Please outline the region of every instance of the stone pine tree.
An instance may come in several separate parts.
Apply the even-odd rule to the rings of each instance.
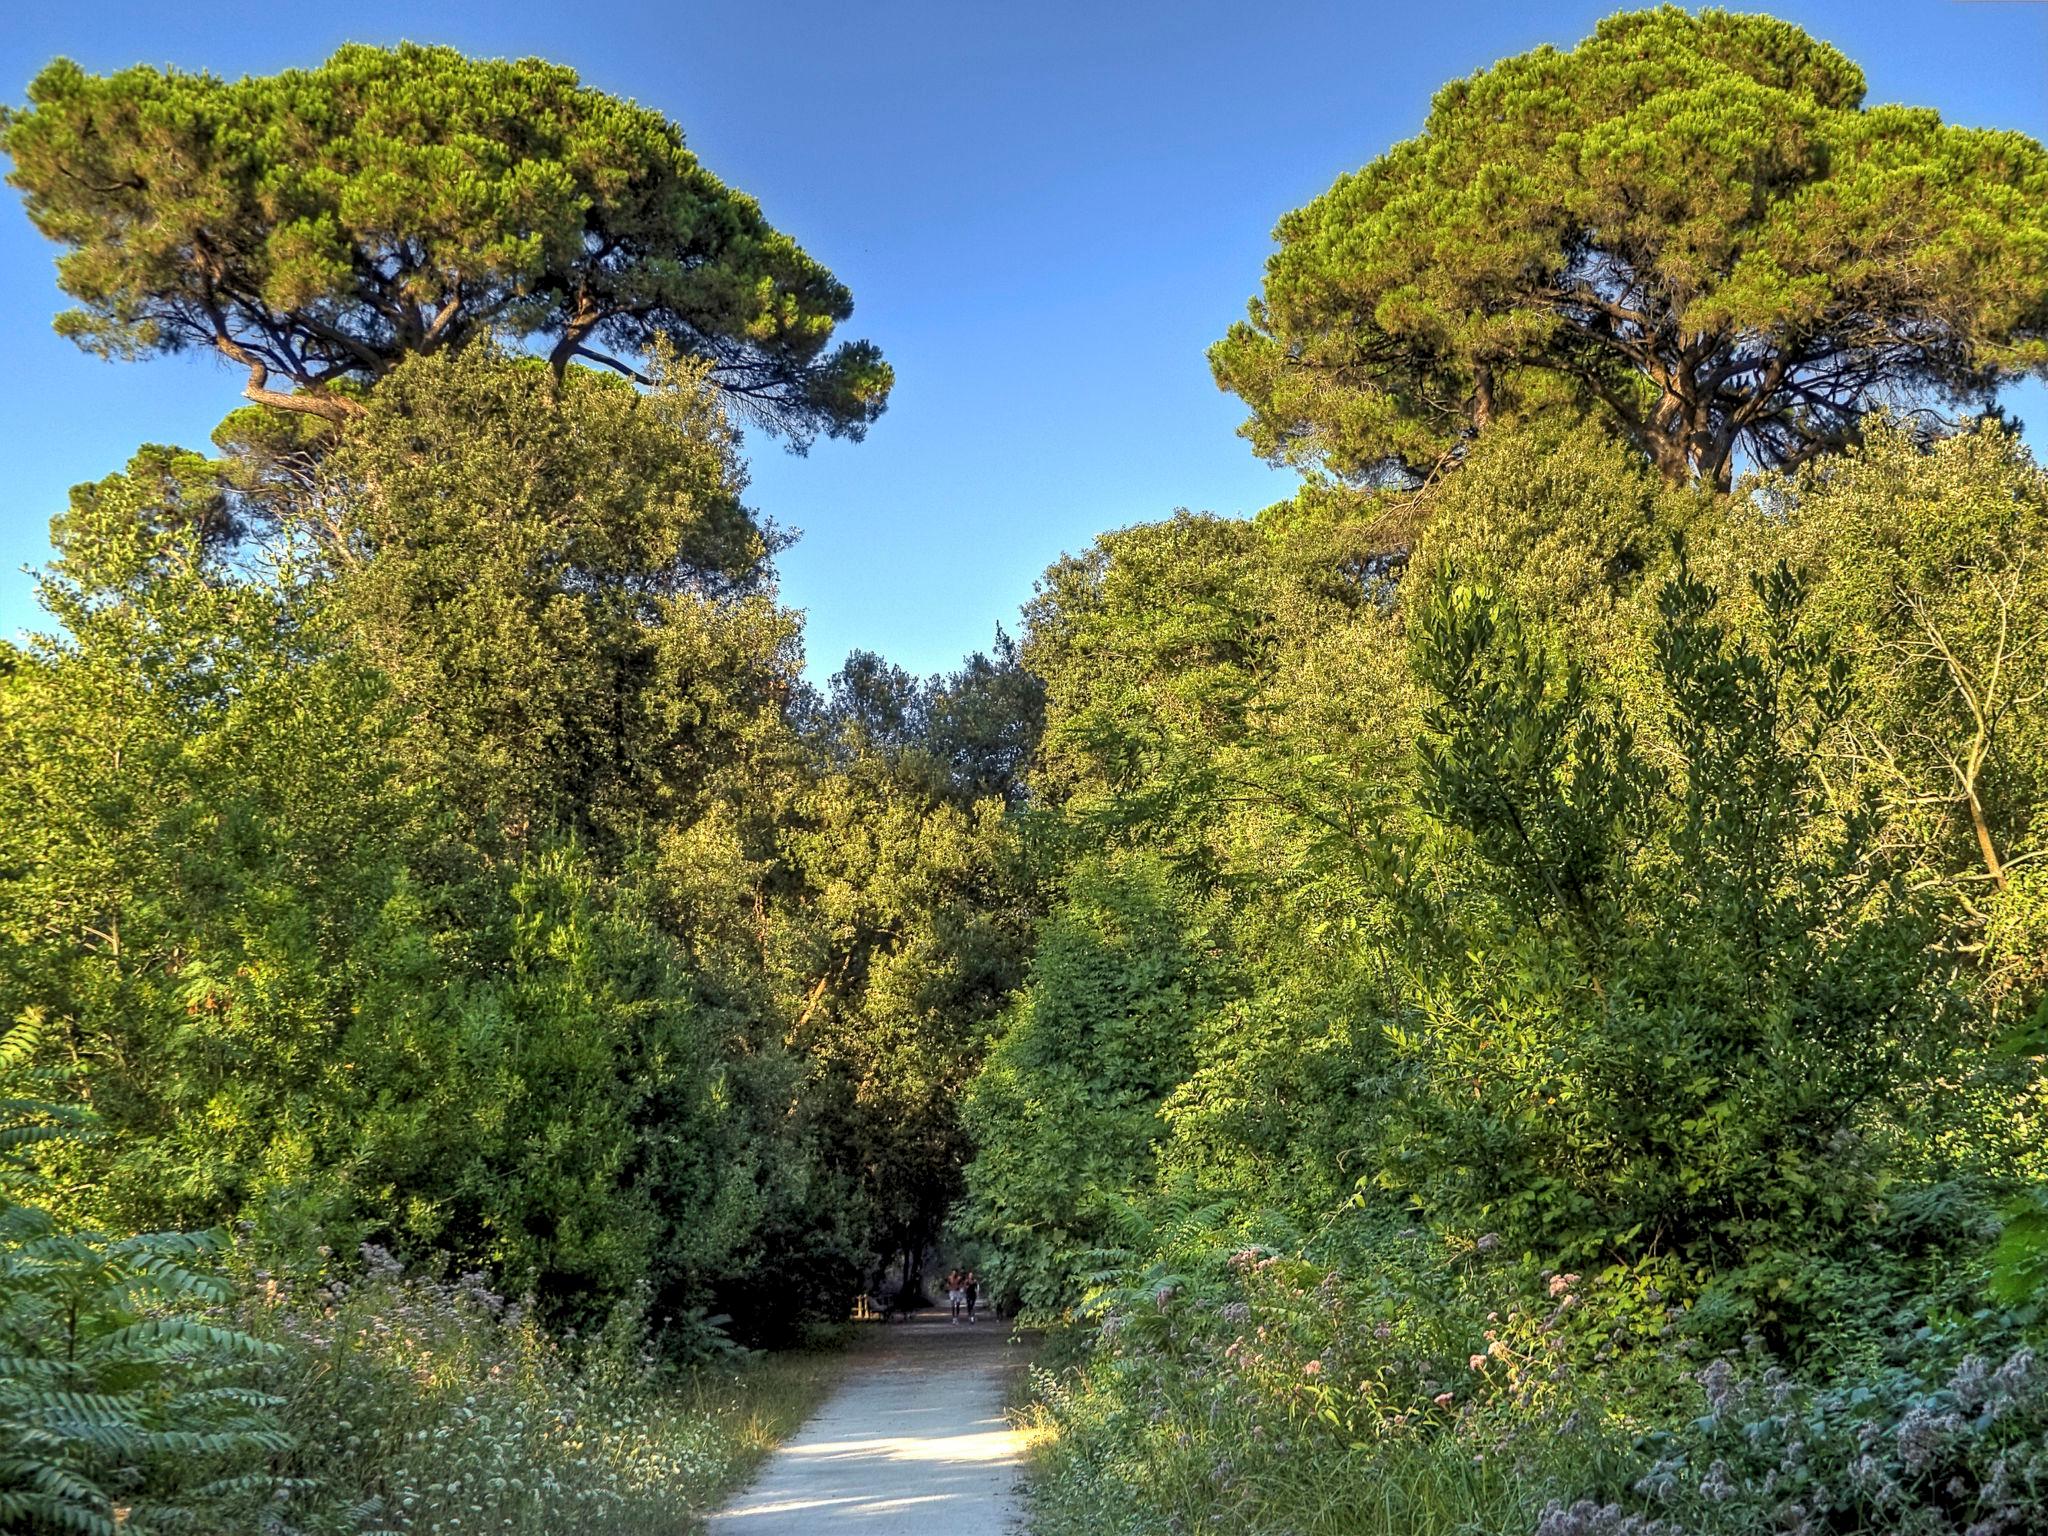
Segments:
[[[572,70],[540,61],[473,60],[445,47],[343,47],[320,67],[234,81],[142,66],[100,78],[60,59],[35,77],[27,107],[0,119],[0,139],[36,227],[64,247],[58,281],[77,306],[58,317],[59,331],[110,357],[209,347],[248,371],[249,399],[339,420],[355,412],[357,395],[406,356],[457,347],[489,329],[527,338],[545,348],[558,374],[580,359],[631,374],[657,334],[713,364],[713,379],[736,408],[803,445],[818,433],[858,438],[885,406],[892,372],[870,342],[831,343],[852,308],[849,290],[690,154],[680,129],[657,113],[581,85]]]
[[[1360,479],[1391,469],[1427,473],[1470,435],[1506,417],[1559,408],[1604,419],[1647,455],[1669,482],[1728,486],[1739,464],[1789,467],[1846,443],[1870,410],[1985,405],[2001,384],[2048,367],[2048,152],[2024,135],[1948,126],[1929,109],[1866,105],[1862,72],[1835,49],[1773,18],[1665,8],[1614,16],[1571,52],[1542,47],[1442,88],[1421,132],[1281,219],[1261,298],[1210,354],[1217,381],[1251,406],[1244,433],[1262,454]]]

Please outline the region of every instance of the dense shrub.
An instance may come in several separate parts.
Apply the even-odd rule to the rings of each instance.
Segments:
[[[2008,1318],[1916,1324],[1911,1315],[1824,1374],[1795,1373],[1753,1340],[1745,1354],[1712,1354],[1648,1271],[1534,1273],[1521,1261],[1502,1263],[1492,1235],[1452,1243],[1409,1229],[1356,1249],[1342,1266],[1259,1247],[1239,1249],[1218,1273],[1184,1274],[1150,1292],[1132,1284],[1100,1291],[1078,1364],[1039,1372],[1037,1414],[1048,1435],[1036,1486],[1046,1532],[1176,1532],[1220,1524],[1245,1533],[1520,1531],[1542,1536],[1736,1536],[1775,1531],[1989,1536],[2037,1529],[2048,1486],[2048,1374]]]
[[[48,1191],[30,1153],[92,1134],[92,1119],[74,1106],[45,1100],[53,1075],[30,1064],[43,1027],[33,1018],[0,1039],[0,1527],[10,1532],[145,1533],[203,1525],[224,1502],[269,1492],[269,1458],[291,1444],[277,1413],[280,1399],[262,1389],[256,1369],[279,1351],[246,1332],[204,1320],[197,1310],[230,1294],[213,1265],[213,1243],[201,1234],[153,1233],[112,1236],[65,1223],[37,1202]]]
[[[1527,1529],[1543,1509],[1544,1490],[1604,1463],[1626,1464],[1629,1410],[1594,1384],[1621,1339],[1663,1333],[1669,1321],[1658,1304],[1642,1300],[1643,1277],[1538,1276],[1523,1262],[1504,1263],[1494,1234],[1451,1240],[1406,1228],[1397,1232],[1326,1234],[1308,1247],[1245,1246],[1197,1272],[1154,1272],[1098,1293],[1087,1351],[1079,1367],[1040,1373],[1040,1415],[1050,1434],[1037,1487],[1050,1531],[1176,1532],[1219,1523],[1244,1532],[1326,1533]],[[1637,1388],[1653,1388],[1654,1373],[1631,1360]]]
[[[2041,1073],[2035,903],[2048,481],[2006,435],[1987,427],[1944,439],[1877,430],[1863,450],[1718,504],[1663,490],[1597,441],[1484,442],[1441,488],[1359,497],[1331,523],[1324,490],[1248,532],[1186,519],[1120,532],[1054,574],[1026,647],[1048,674],[1048,844],[1084,892],[1105,858],[1158,860],[1170,909],[1203,942],[1204,990],[1187,998],[1137,965],[1095,980],[1094,1032],[1139,1041],[1137,1022],[1179,1005],[1186,1025],[1148,1044],[1158,1132],[1121,1165],[1034,1175],[1010,1123],[988,1119],[968,1210],[1094,1211],[1032,1296],[1071,1332],[1040,1383],[1041,1501],[1049,1531],[1310,1531],[1993,1532],[2039,1527],[2044,1506],[2032,1357],[2041,1316]],[[1020,1007],[975,1091],[997,1101],[1036,1021]],[[1345,530],[1414,539],[1406,564],[1345,556]],[[1306,601],[1302,569],[1351,573],[1351,609]],[[1012,1251],[1044,1260],[1044,1219],[1019,1224]]]

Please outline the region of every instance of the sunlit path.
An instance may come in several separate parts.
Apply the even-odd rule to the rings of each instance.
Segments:
[[[1023,1457],[1023,1438],[1008,1426],[1003,1415],[1004,1375],[1014,1353],[1005,1324],[989,1320],[969,1329],[933,1312],[892,1328],[885,1348],[863,1361],[814,1418],[769,1460],[754,1485],[710,1522],[716,1536],[795,1536],[820,1530],[877,1533],[945,1531],[946,1536],[990,1536],[1015,1529],[1022,1511],[1016,1490]]]

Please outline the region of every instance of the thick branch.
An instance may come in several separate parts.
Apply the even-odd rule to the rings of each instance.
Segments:
[[[243,393],[252,402],[282,410],[315,415],[339,424],[363,413],[365,408],[358,402],[345,397],[317,391],[278,391],[266,387],[271,371],[264,361],[224,337],[215,343],[223,353],[238,362],[246,363],[250,371]]]

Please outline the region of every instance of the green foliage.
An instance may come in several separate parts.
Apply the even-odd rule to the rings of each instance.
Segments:
[[[1357,1223],[1261,1246],[1228,1226],[1197,1237],[1172,1214],[1147,1247],[1194,1257],[1168,1284],[1134,1270],[1108,1292],[1080,1368],[1040,1373],[1036,1425],[1046,1433],[1034,1491],[1042,1525],[1053,1531],[1165,1532],[1216,1523],[1253,1533],[1526,1531],[1548,1536],[1667,1536],[1791,1529],[1874,1531],[2021,1530],[2037,1524],[2042,1488],[2043,1372],[2003,1318],[1981,1317],[1964,1326],[1915,1318],[1822,1383],[1803,1379],[1753,1347],[1746,1357],[1705,1356],[1649,1272],[1531,1273],[1489,1238],[1446,1241]]]
[[[250,1219],[283,1254],[369,1237],[486,1265],[557,1319],[597,1315],[645,1286],[665,1313],[795,1286],[781,1317],[831,1316],[857,1285],[857,1224],[817,1115],[791,1110],[810,1090],[787,1051],[758,945],[751,996],[683,948],[676,908],[708,914],[717,886],[690,834],[745,801],[751,752],[770,751],[794,773],[801,746],[775,705],[789,624],[758,591],[761,538],[736,502],[728,432],[688,379],[635,405],[626,387],[573,375],[557,402],[535,368],[478,351],[401,368],[321,465],[323,498],[253,503],[239,468],[158,449],[73,500],[43,596],[64,630],[17,651],[0,696],[0,728],[17,769],[1,786],[0,873],[9,917],[0,966],[8,1006],[43,1009],[113,1136],[76,1154],[70,1215],[124,1229]],[[490,430],[528,432],[520,479],[491,479],[492,451]],[[528,739],[520,713],[554,698],[554,733]],[[743,863],[734,914],[759,907],[758,866]],[[351,466],[373,468],[382,495],[349,491]],[[802,888],[778,896],[777,931],[793,926]],[[753,806],[751,837],[772,837],[774,803]],[[453,461],[408,454],[423,429]],[[645,724],[627,744],[608,736],[623,716]],[[423,395],[457,411],[421,422]]]
[[[1732,632],[1715,593],[1683,564],[1657,593],[1658,622],[1647,638],[1657,666],[1669,766],[1650,763],[1628,727],[1590,704],[1570,667],[1560,676],[1482,594],[1463,588],[1436,597],[1417,618],[1417,665],[1442,702],[1428,712],[1418,794],[1452,839],[1424,856],[1424,867],[1456,868],[1462,843],[1479,865],[1417,910],[1416,1050],[1438,1106],[1380,1179],[1415,1193],[1451,1224],[1497,1223],[1571,1262],[1646,1247],[1765,1291],[1782,1316],[1799,1308],[1781,1256],[1838,1240],[1877,1194],[1876,1172],[1936,1083],[1958,1071],[1965,1016],[1928,960],[1928,914],[1891,878],[1851,782],[1829,780],[1827,754],[1852,706],[1845,662],[1802,627],[1803,586],[1782,567],[1756,575],[1757,632]]]
[[[657,360],[660,382],[649,394],[580,368],[555,389],[538,365],[516,363],[481,347],[394,368],[321,465],[313,495],[296,497],[283,514],[327,553],[354,646],[389,681],[395,707],[414,718],[409,743],[451,797],[516,829],[553,825],[617,833],[655,803],[695,789],[741,710],[765,708],[758,693],[788,680],[778,650],[755,661],[743,633],[766,605],[768,541],[738,498],[744,483],[732,434],[698,368]],[[763,679],[724,679],[723,717],[706,718],[676,674],[675,643],[701,648],[707,639],[765,670]]]
[[[1836,50],[1771,17],[1667,7],[1613,15],[1570,52],[1541,47],[1442,88],[1421,132],[1282,219],[1261,298],[1210,354],[1218,381],[1252,408],[1244,433],[1264,455],[1358,477],[1394,464],[1420,474],[1455,456],[1470,432],[1558,411],[1598,418],[1677,483],[1696,477],[1726,489],[1738,462],[1792,466],[1852,440],[1865,413],[1889,402],[1988,402],[1999,383],[2043,368],[2048,154],[2021,134],[1946,126],[1927,109],[1865,105],[1863,74]]]
[[[1957,1353],[1960,1339],[1938,1334],[1922,1341],[1922,1359],[1851,1373],[1841,1383],[1818,1387],[1798,1381],[1776,1365],[1715,1359],[1694,1377],[1696,1416],[1685,1427],[1649,1438],[1652,1460],[1607,1502],[1589,1497],[1550,1506],[1536,1526],[1538,1536],[1589,1536],[1631,1529],[1655,1536],[1670,1532],[1731,1533],[1794,1527],[1853,1530],[2017,1530],[2036,1522],[2048,1467],[2041,1440],[2048,1411],[2048,1383],[2031,1348],[2009,1345],[1995,1354]]]
[[[369,1238],[491,1269],[559,1324],[631,1304],[677,1321],[716,1310],[743,1336],[797,1335],[839,1315],[860,1281],[863,1243],[892,1222],[931,1229],[959,1174],[949,1094],[1018,963],[1002,820],[1034,729],[1033,690],[1007,653],[941,693],[914,768],[843,761],[800,681],[799,623],[773,599],[774,535],[744,505],[734,410],[805,444],[819,431],[858,438],[884,407],[891,374],[871,345],[830,340],[852,307],[844,287],[695,162],[674,125],[534,60],[510,65],[412,45],[344,48],[320,68],[236,82],[143,67],[100,79],[58,60],[0,129],[33,220],[64,248],[58,278],[78,304],[59,328],[110,357],[207,346],[250,368],[249,406],[215,433],[221,460],[157,448],[72,502],[43,594],[59,630],[9,654],[0,735],[24,769],[1,790],[0,885],[8,899],[0,998],[48,1013],[115,1134],[78,1162],[77,1206],[112,1222],[243,1218],[288,1272],[319,1244]],[[701,1352],[706,1327],[674,1322],[675,1352]],[[908,1045],[921,1073],[889,1076]]]
[[[251,1368],[274,1351],[246,1333],[203,1320],[192,1310],[224,1299],[228,1287],[212,1272],[213,1244],[207,1237],[157,1231],[114,1237],[60,1221],[32,1199],[47,1192],[36,1162],[56,1145],[93,1134],[92,1119],[71,1105],[43,1100],[51,1076],[33,1066],[48,1026],[33,1016],[0,1033],[0,1525],[13,1532],[150,1532],[190,1527],[197,1509],[228,1497],[269,1495],[268,1458],[293,1444],[274,1413],[280,1401],[257,1386]]]
[[[2043,1297],[2048,1295],[2048,1191],[2037,1185],[2029,1190],[2007,1211],[1999,1243],[1993,1254],[1994,1268],[1991,1286],[1993,1294],[2009,1305],[2039,1309]]]
[[[223,1175],[278,1132],[271,1096],[325,1077],[324,1046],[347,1020],[347,961],[364,916],[388,895],[417,826],[415,805],[390,789],[374,681],[335,652],[288,549],[268,579],[243,581],[200,522],[182,517],[155,470],[167,461],[211,497],[199,460],[150,451],[126,474],[81,490],[55,531],[61,547],[41,593],[66,635],[32,638],[0,687],[0,725],[14,769],[1,784],[0,871],[8,917],[0,961],[9,1010],[42,1009],[113,1134],[112,1165],[98,1169],[89,1219],[111,1225],[210,1225],[228,1213]]]
[[[1739,537],[1781,552],[1811,574],[1810,618],[1848,662],[1859,701],[1850,751],[1886,807],[1888,828],[1918,879],[1938,882],[1958,905],[1958,917],[1985,942],[1999,1011],[2022,1017],[2042,993],[2042,807],[2048,804],[2048,717],[2040,707],[2048,695],[2048,480],[2014,436],[1990,424],[1925,446],[1900,430],[1874,433],[1859,451],[1803,474],[1766,508],[1746,508]]]
[[[1876,429],[1863,446],[1730,501],[1666,487],[1597,432],[1486,434],[1458,472],[1416,492],[1310,490],[1250,525],[1185,517],[1112,535],[1048,575],[1024,650],[1047,681],[1046,743],[1028,803],[1053,890],[1090,889],[1103,868],[1155,860],[1201,949],[1203,982],[1156,1061],[1179,1075],[1083,1234],[1041,1224],[1079,1202],[1025,1111],[1034,1091],[1076,1128],[1088,1117],[1016,1065],[1037,1026],[1035,980],[974,1084],[967,1220],[1028,1213],[988,1232],[1044,1310],[1069,1309],[1068,1365],[1039,1379],[1041,1521],[1056,1531],[1626,1530],[1787,1528],[1824,1503],[1874,1529],[1959,1529],[1991,1512],[2020,1529],[2038,1512],[2025,1412],[1988,1430],[1941,1398],[1964,1353],[2007,1363],[2038,1319],[2039,1041],[2004,1022],[2037,998],[2027,857],[2034,820],[2033,465],[1990,428],[1941,440]],[[2001,793],[1994,835],[2023,861],[1999,890],[1986,874],[1952,767],[1931,745],[1977,729],[1957,676],[2010,688],[1988,734]],[[1783,1372],[1737,1422],[1689,1430],[1702,1360],[1744,1336]],[[1862,1445],[1911,1439],[1931,1416],[1939,1449],[1909,1469]],[[1088,993],[1095,1027],[1129,1009],[1107,977]],[[1911,635],[1933,613],[1957,665]]]
[[[1158,1533],[1210,1523],[1257,1533],[1441,1532],[1530,1529],[1557,1481],[1574,1485],[1626,1461],[1626,1428],[1604,1422],[1587,1373],[1594,1347],[1576,1277],[1538,1300],[1522,1300],[1518,1276],[1480,1256],[1470,1241],[1430,1242],[1417,1232],[1334,1230],[1310,1239],[1278,1227],[1248,1235],[1239,1221],[1200,1235],[1180,1219],[1168,1219],[1167,1245],[1185,1248],[1180,1273],[1136,1275],[1105,1293],[1085,1366],[1040,1380],[1039,1424],[1050,1432],[1034,1492],[1047,1530]]]
[[[817,1102],[844,1164],[853,1171],[869,1225],[868,1246],[880,1261],[900,1258],[912,1283],[957,1197],[968,1149],[960,1120],[961,1091],[987,1043],[993,1020],[1022,977],[1030,914],[1002,797],[1016,786],[1014,761],[1034,724],[1013,660],[978,657],[959,676],[920,685],[873,657],[856,655],[837,676],[813,732],[830,765],[809,784],[781,833],[779,845],[810,891],[794,957],[806,989],[791,1034],[796,1048],[818,1074]]]
[[[971,1088],[963,1113],[980,1150],[968,1173],[969,1232],[997,1246],[1003,1257],[988,1276],[994,1290],[1036,1309],[1055,1309],[1072,1298],[1070,1273],[1076,1254],[1096,1245],[1113,1198],[1145,1185],[1151,1148],[1161,1135],[1160,1104],[1188,1067],[1188,1032],[1208,989],[1199,944],[1163,871],[1153,861],[1134,859],[1074,873],[1064,902],[1043,925],[1031,976]]]
[[[884,408],[892,374],[871,343],[828,344],[853,305],[846,288],[763,218],[755,201],[722,185],[684,146],[681,130],[658,114],[581,85],[572,70],[537,60],[470,60],[451,49],[406,44],[394,49],[346,45],[320,67],[234,81],[142,66],[101,78],[59,59],[31,82],[28,108],[6,118],[1,141],[36,227],[63,247],[58,282],[80,306],[59,317],[58,330],[108,357],[209,347],[250,370],[251,399],[344,420],[356,407],[348,382],[377,382],[407,357],[453,350],[494,329],[547,342],[557,373],[579,356],[629,372],[661,335],[706,362],[728,401],[803,444],[819,431],[858,438]]]
[[[1691,534],[1712,544],[1726,507],[1702,491],[1670,491],[1625,445],[1587,425],[1573,429],[1491,433],[1472,444],[1455,476],[1413,501],[1411,520],[1427,523],[1416,535],[1405,581],[1412,590],[1457,577],[1491,587],[1518,614],[1518,623],[1571,641],[1573,657],[1586,672],[1603,677],[1643,662],[1632,628],[1635,604],[1670,571],[1675,540]]]
[[[1588,699],[1585,677],[1570,663],[1558,667],[1487,590],[1459,583],[1429,592],[1413,617],[1416,673],[1434,699],[1424,710],[1417,798],[1426,817],[1471,836],[1510,906],[1533,912],[1549,908],[1589,932],[1601,921],[1605,890],[1641,835],[1645,801],[1656,789],[1636,760],[1627,727]]]

